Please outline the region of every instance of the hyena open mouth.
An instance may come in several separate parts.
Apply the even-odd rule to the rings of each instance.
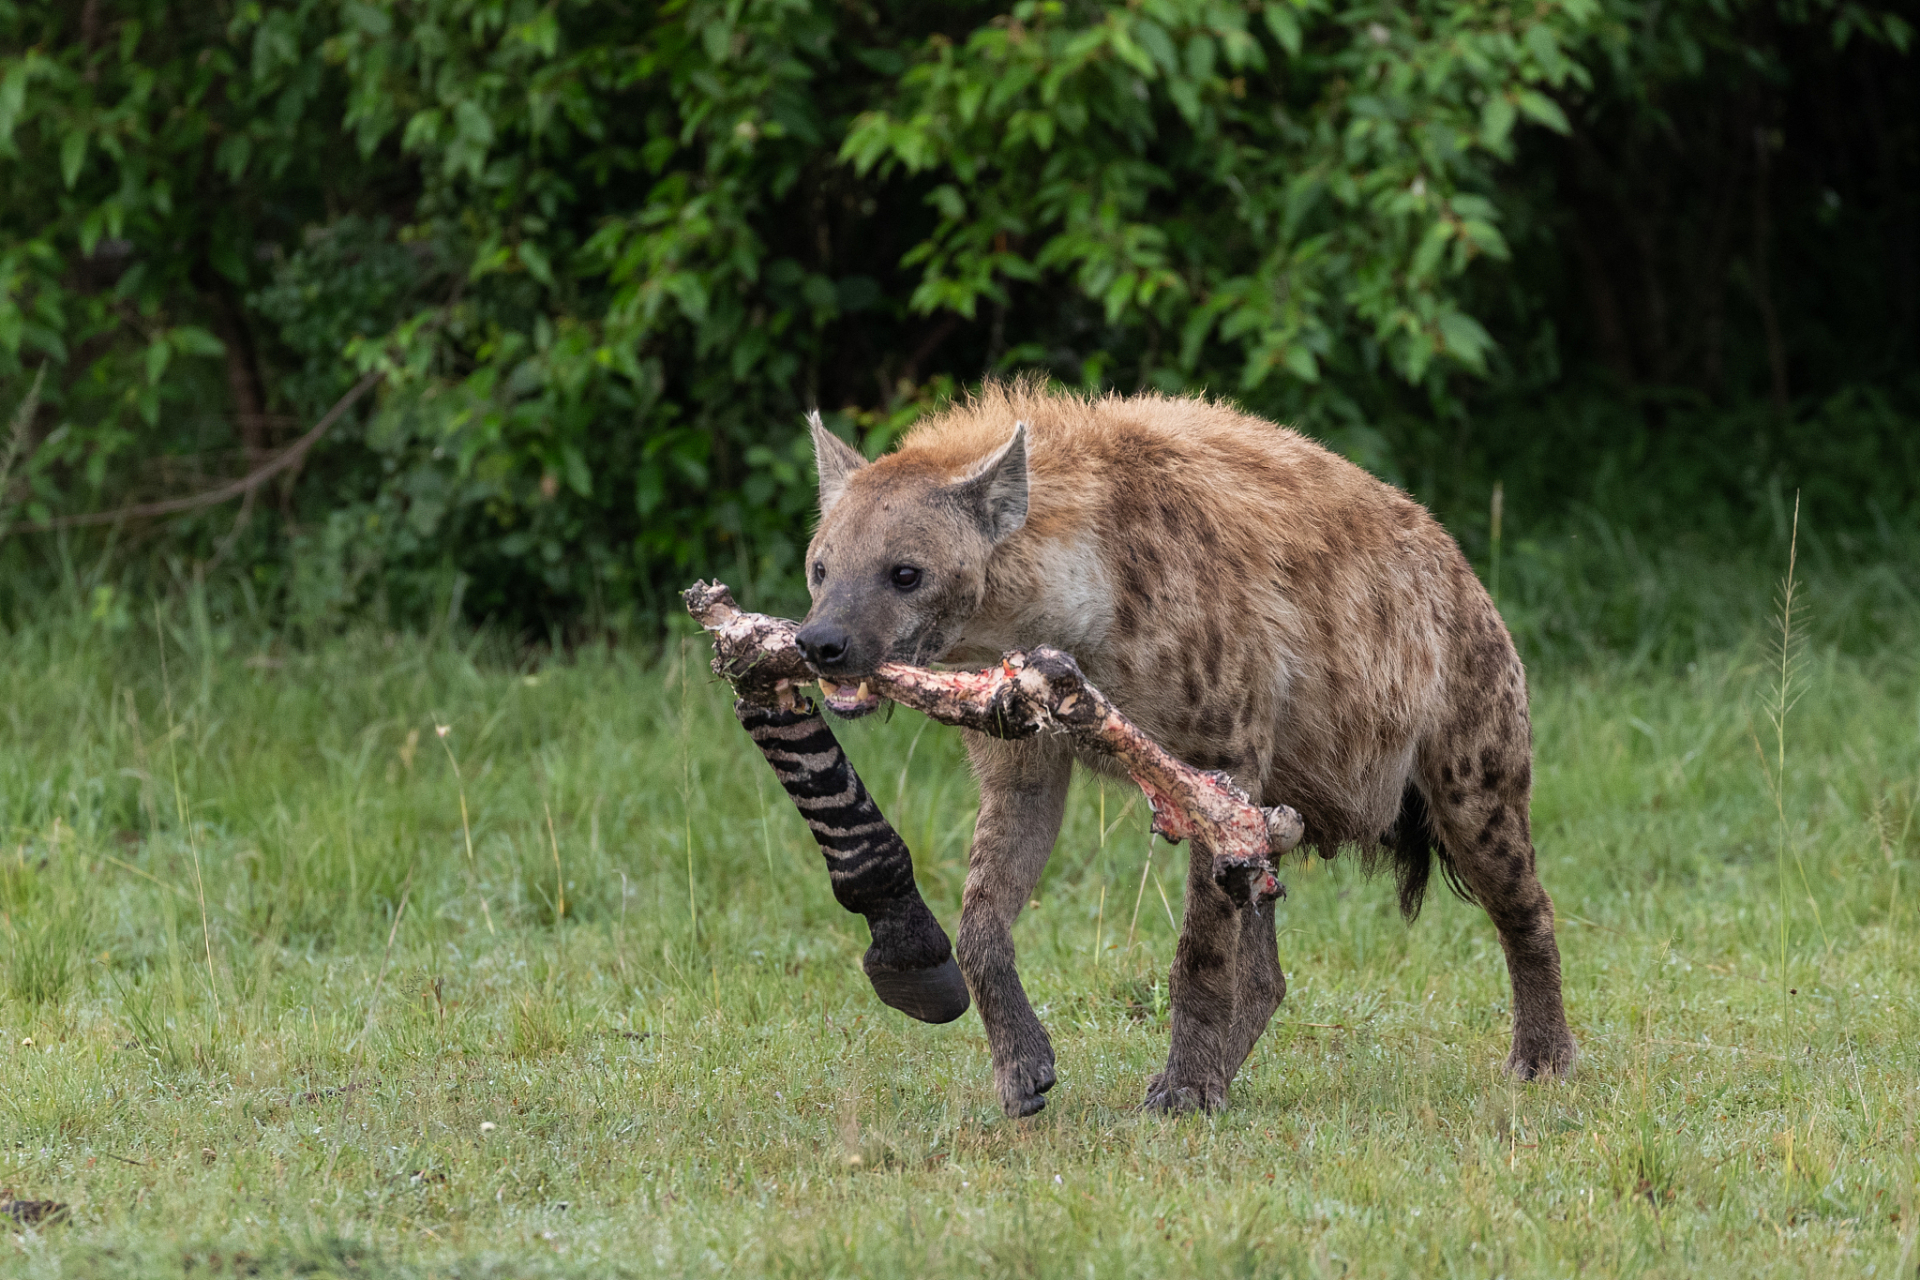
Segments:
[[[844,718],[853,719],[869,714],[878,708],[881,700],[879,696],[872,692],[867,681],[861,680],[857,686],[837,683],[825,677],[820,677],[819,684],[826,706],[836,714]]]

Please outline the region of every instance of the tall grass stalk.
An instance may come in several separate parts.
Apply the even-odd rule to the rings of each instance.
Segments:
[[[1136,900],[1131,914],[1125,951],[1131,953],[1134,943],[1140,909],[1143,900],[1144,890],[1151,867],[1151,834],[1146,854],[1143,860],[1142,870],[1136,893]]]
[[[1093,947],[1093,967],[1097,969],[1100,963],[1104,924],[1104,904],[1107,891],[1107,885],[1103,874],[1099,897],[1099,903],[1097,911],[1096,929]]]
[[[550,845],[556,873],[556,894],[555,923],[557,932],[566,915],[567,909],[563,867],[554,824],[549,803],[543,798],[542,804],[550,840]]]
[[[212,1032],[217,1036],[221,1013],[220,1001],[211,948],[210,923],[206,900],[204,879],[197,836],[189,815],[190,808],[181,785],[177,757],[178,728],[175,721],[166,651],[166,642],[159,604],[156,600],[154,614],[156,638],[159,650],[159,662],[168,727],[167,736],[172,787],[174,794],[177,818],[188,842],[195,877],[196,897],[202,928],[204,952],[209,994],[213,1007]]]
[[[464,781],[460,765],[449,740],[451,726],[436,724],[435,730],[453,769],[457,787],[465,852],[475,894],[479,902],[490,937],[497,933],[486,896],[478,874],[477,863],[472,842],[467,798],[464,791]]]
[[[1800,498],[1796,491],[1791,528],[1787,572],[1781,586],[1776,617],[1778,635],[1773,687],[1770,691],[1766,712],[1774,733],[1774,758],[1768,781],[1776,813],[1776,869],[1779,886],[1779,961],[1783,1018],[1791,1020],[1791,1000],[1795,990],[1789,970],[1790,921],[1788,859],[1791,840],[1785,805],[1787,728],[1789,713],[1800,696],[1796,668],[1797,638],[1794,629],[1794,610],[1797,593],[1797,537]]]
[[[695,878],[691,815],[691,728],[689,702],[690,686],[686,668],[688,643],[684,638],[680,645],[677,671],[680,685],[680,729],[681,733],[683,830],[690,926],[693,944],[697,946],[701,937]]]

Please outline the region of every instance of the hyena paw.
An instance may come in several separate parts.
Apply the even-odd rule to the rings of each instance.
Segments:
[[[1011,1119],[1019,1119],[1036,1114],[1046,1106],[1043,1095],[1056,1084],[1056,1076],[1053,1059],[1049,1055],[1042,1058],[1009,1061],[995,1066],[995,1082],[1006,1115]]]
[[[1169,1114],[1184,1114],[1200,1111],[1216,1111],[1224,1108],[1226,1101],[1225,1085],[1214,1082],[1188,1082],[1177,1079],[1169,1081],[1169,1073],[1163,1071],[1150,1078],[1142,1109]]]
[[[1550,1032],[1517,1036],[1505,1066],[1508,1074],[1521,1081],[1570,1079],[1574,1074],[1577,1046],[1567,1028],[1561,1027]]]

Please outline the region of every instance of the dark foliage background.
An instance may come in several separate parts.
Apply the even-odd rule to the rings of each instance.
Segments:
[[[1642,565],[1680,545],[1737,557],[1782,537],[1794,490],[1825,555],[1887,561],[1910,553],[1920,513],[1920,95],[1909,6],[1801,0],[1300,0],[969,3],[554,0],[0,0],[0,377],[15,430],[0,456],[0,616],[17,618],[60,581],[93,593],[103,618],[146,580],[199,580],[224,607],[312,631],[371,614],[401,624],[465,613],[540,634],[652,626],[687,578],[716,571],[761,604],[790,603],[812,495],[801,413],[818,403],[837,428],[877,452],[927,408],[988,375],[1039,369],[1072,388],[1208,390],[1305,429],[1430,502],[1491,568],[1491,492],[1502,486],[1511,614],[1540,639],[1645,635],[1646,595],[1571,607],[1565,584]],[[278,456],[368,371],[385,378],[296,464],[236,499],[180,515],[51,530],[78,515],[213,489]]]

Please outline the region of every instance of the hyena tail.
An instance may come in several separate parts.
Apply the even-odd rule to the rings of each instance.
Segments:
[[[1419,915],[1427,889],[1433,862],[1437,859],[1446,883],[1458,898],[1470,903],[1477,901],[1460,877],[1452,858],[1435,832],[1426,797],[1410,780],[1403,793],[1402,805],[1393,827],[1381,841],[1392,853],[1400,907],[1403,917],[1410,923]]]

